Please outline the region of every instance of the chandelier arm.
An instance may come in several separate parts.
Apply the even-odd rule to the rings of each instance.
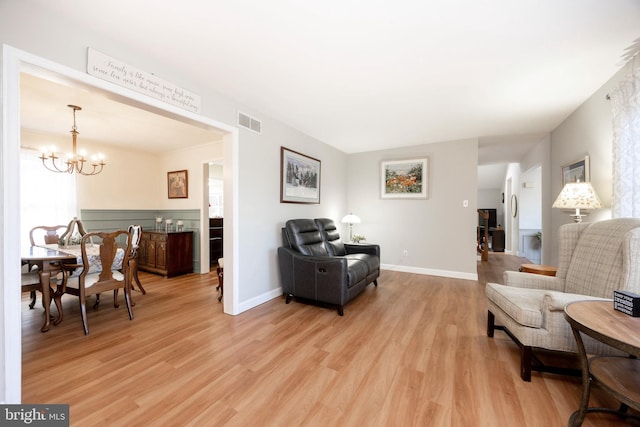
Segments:
[[[99,162],[101,163],[90,163],[93,168],[90,172],[85,172],[81,166],[78,170],[76,171],[82,175],[87,176],[97,175],[97,174],[101,173],[105,164],[104,162]]]
[[[47,157],[43,154],[39,157],[42,161],[43,165],[47,170],[58,173],[72,173],[73,169],[67,161],[67,169],[60,169],[55,160],[60,158],[56,156],[53,153]],[[46,162],[47,158],[51,160],[51,168]]]
[[[69,104],[68,106],[73,110],[73,125],[71,130],[72,138],[72,153],[64,163],[66,164],[66,169],[61,169],[59,165],[56,162],[59,158],[54,151],[54,147],[49,155],[44,150],[39,158],[41,159],[45,168],[50,171],[55,172],[62,173],[66,172],[70,174],[75,173],[87,176],[100,174],[106,164],[101,158],[99,161],[95,160],[90,161],[92,168],[90,172],[84,170],[85,162],[89,161],[84,155],[77,152],[77,137],[79,133],[77,129],[76,120],[76,111],[83,109],[78,106]],[[50,161],[50,165],[46,164],[48,159]]]

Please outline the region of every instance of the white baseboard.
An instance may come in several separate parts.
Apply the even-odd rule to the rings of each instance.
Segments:
[[[425,268],[413,267],[398,265],[382,264],[380,268],[384,270],[397,271],[418,274],[428,275],[452,278],[467,280],[478,280],[477,273],[468,273],[453,271],[434,269]]]
[[[422,268],[394,265],[384,264],[379,267],[384,270],[396,271],[419,274],[468,280],[477,280],[478,278],[477,274],[467,273],[452,271],[433,269]],[[239,314],[274,299],[282,296],[282,288],[279,287],[250,299],[239,304]]]
[[[278,297],[282,296],[283,292],[281,287],[277,287],[279,288],[274,289],[243,302],[239,303],[239,312],[236,314],[239,314]]]

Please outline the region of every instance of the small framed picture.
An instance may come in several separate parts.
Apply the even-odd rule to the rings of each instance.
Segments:
[[[188,198],[188,170],[181,170],[179,171],[173,171],[167,173],[168,188],[168,199],[184,198]]]
[[[585,156],[585,157],[579,160],[566,164],[562,166],[562,185],[563,189],[567,183],[578,182],[590,182],[589,167],[589,156]]]
[[[321,161],[281,146],[281,203],[320,204]]]
[[[385,161],[381,162],[381,198],[404,198],[406,199],[417,198],[427,199],[428,175],[428,158],[420,158],[417,159]]]

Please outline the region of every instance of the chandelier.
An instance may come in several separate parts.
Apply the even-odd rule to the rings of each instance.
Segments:
[[[67,173],[76,173],[89,176],[98,174],[102,171],[105,164],[102,154],[96,156],[92,156],[90,160],[87,159],[84,150],[77,152],[77,137],[78,133],[76,123],[76,111],[81,110],[81,107],[74,105],[68,105],[73,111],[73,126],[71,131],[73,140],[73,152],[65,155],[65,160],[60,160],[60,155],[56,154],[56,149],[52,146],[48,152],[44,149],[40,157],[45,167],[52,172]],[[85,165],[88,161],[93,168],[91,171],[85,170]]]

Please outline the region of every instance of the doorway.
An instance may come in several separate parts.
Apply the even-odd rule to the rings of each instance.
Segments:
[[[205,117],[190,113],[162,102],[103,81],[89,75],[5,45],[1,48],[3,53],[2,71],[4,87],[1,95],[3,112],[0,178],[3,183],[2,203],[6,208],[0,213],[4,244],[0,252],[2,256],[0,260],[0,304],[5,308],[2,313],[4,327],[0,331],[0,357],[4,360],[0,399],[6,403],[21,403],[21,322],[15,319],[21,319],[21,294],[19,290],[20,242],[19,228],[15,225],[20,223],[20,204],[19,185],[9,183],[19,183],[20,124],[20,101],[19,96],[20,74],[24,72],[52,80],[61,80],[91,90],[102,92],[124,104],[136,106],[166,117],[223,131],[224,165],[231,172],[237,163],[238,129]],[[234,281],[236,266],[232,256],[236,235],[231,227],[227,233],[226,246],[230,249],[227,257],[226,294],[224,301],[224,312],[230,314],[239,313],[237,298],[237,285]],[[232,209],[237,182],[232,179],[225,181],[225,192],[227,201],[227,216],[233,218],[237,213]],[[234,177],[235,173],[229,173],[229,177]]]
[[[208,187],[208,210],[209,232],[209,267],[212,271],[218,267],[219,263],[219,259],[223,258],[224,250],[224,190],[223,167],[222,163],[218,162],[210,162],[208,166],[207,189]]]

